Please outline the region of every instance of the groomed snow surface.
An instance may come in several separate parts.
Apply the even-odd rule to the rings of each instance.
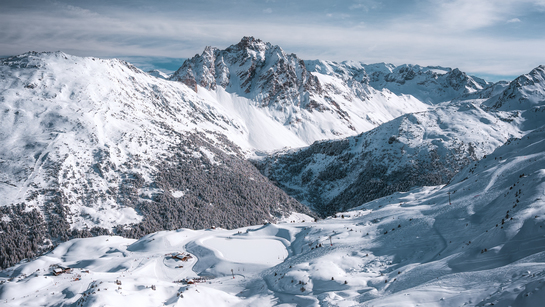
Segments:
[[[109,236],[73,240],[63,243],[50,253],[28,262],[21,263],[1,272],[0,301],[5,306],[315,306],[540,306],[545,302],[545,210],[543,196],[545,177],[545,129],[539,129],[519,139],[513,139],[482,160],[463,170],[446,186],[424,187],[378,199],[353,210],[317,222],[297,215],[287,218],[284,223],[261,225],[232,230],[214,229],[196,231],[184,230],[160,232],[135,240]],[[50,267],[53,263],[71,267],[71,272],[53,276]],[[189,258],[184,261],[173,258],[178,253]]]

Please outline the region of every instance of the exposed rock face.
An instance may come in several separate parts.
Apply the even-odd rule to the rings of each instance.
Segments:
[[[202,54],[185,61],[181,68],[170,79],[182,82],[193,89],[197,84],[207,89],[215,89],[219,86],[227,90],[258,101],[263,107],[272,104],[293,104],[303,106],[309,106],[311,99],[310,95],[319,95],[323,92],[318,78],[309,73],[305,67],[304,61],[300,59],[294,54],[286,54],[281,48],[251,37],[244,37],[239,43],[222,50],[212,47],[206,47]]]

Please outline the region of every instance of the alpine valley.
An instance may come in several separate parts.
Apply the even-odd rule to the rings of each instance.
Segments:
[[[77,57],[60,52],[29,53],[0,59],[0,299],[2,306],[520,306],[540,306],[545,298],[545,65],[509,82],[491,83],[455,68],[307,60],[254,37],[247,37],[223,50],[211,46],[183,63],[172,76],[156,70],[147,73],[122,60]]]

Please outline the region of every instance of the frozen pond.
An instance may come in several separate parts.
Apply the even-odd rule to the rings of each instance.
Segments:
[[[269,265],[273,266],[282,262],[289,255],[283,243],[275,239],[241,239],[213,237],[202,241],[202,245],[219,253],[225,260],[233,262],[258,264]]]

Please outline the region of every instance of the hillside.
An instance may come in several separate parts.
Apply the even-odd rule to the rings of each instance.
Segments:
[[[489,154],[510,138],[522,135],[516,125],[524,120],[517,116],[505,120],[512,114],[504,112],[488,113],[472,102],[460,102],[434,108],[428,111],[404,115],[361,135],[339,140],[317,142],[306,148],[279,152],[256,162],[261,171],[289,194],[303,203],[311,207],[323,217],[358,206],[366,202],[398,192],[421,186],[446,184],[463,168]]]

